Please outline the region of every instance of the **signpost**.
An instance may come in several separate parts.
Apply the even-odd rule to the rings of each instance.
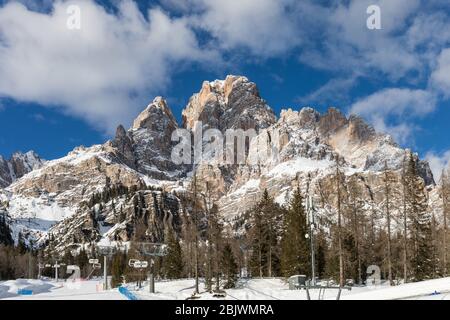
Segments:
[[[143,271],[144,269],[148,268],[148,261],[143,261],[135,259],[130,259],[128,264],[131,268],[132,267],[136,269],[139,269],[139,271]],[[139,276],[138,285],[140,289],[141,286],[141,281]]]
[[[150,260],[150,271],[148,275],[149,283],[149,293],[155,293],[154,272],[153,268],[154,264],[153,258],[158,257],[162,257],[168,254],[168,247],[166,244],[158,243],[150,243],[142,242],[136,244],[138,253],[142,255],[151,257]],[[138,261],[141,262],[145,262],[147,263],[145,267],[146,269],[148,266],[148,261]],[[134,266],[136,263],[134,261]]]

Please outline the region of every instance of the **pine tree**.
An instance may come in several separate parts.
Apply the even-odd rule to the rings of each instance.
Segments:
[[[388,274],[388,278],[390,285],[394,284],[393,280],[392,269],[392,254],[391,231],[391,191],[391,184],[394,179],[393,174],[388,169],[387,161],[385,161],[384,170],[384,182],[385,212],[386,216],[387,246],[387,254]]]
[[[290,203],[285,215],[283,233],[281,244],[281,267],[283,276],[287,277],[300,274],[305,275],[310,275],[310,250],[308,240],[306,237],[308,230],[306,215],[302,196],[299,189],[297,188]]]
[[[432,260],[432,250],[431,216],[427,210],[427,198],[423,179],[419,176],[416,159],[411,153],[408,159],[406,175],[407,185],[407,204],[409,211],[411,223],[411,231],[413,248],[412,265],[413,276],[415,281],[419,281],[431,278],[434,268],[435,261]]]
[[[124,255],[121,253],[117,253],[112,257],[111,268],[111,276],[112,274],[111,284],[113,288],[118,287],[122,282],[122,276],[124,275],[126,266],[126,261],[124,261]]]
[[[171,228],[167,233],[167,238],[166,243],[168,247],[168,254],[164,257],[163,264],[163,268],[165,277],[171,279],[178,279],[182,277],[183,271],[183,265],[182,252],[181,247],[178,240],[177,240],[175,232]]]
[[[403,252],[402,256],[403,272],[403,277],[404,283],[408,283],[408,207],[407,209],[409,175],[407,175],[407,154],[405,154],[402,165],[402,198],[403,234]]]
[[[351,234],[346,238],[352,243],[350,249],[352,253],[350,262],[351,266],[350,267],[353,271],[353,279],[360,284],[362,283],[362,247],[362,215],[361,213],[364,207],[365,203],[362,197],[362,191],[360,185],[358,184],[359,176],[357,175],[350,179],[347,186],[348,202],[348,208],[351,225]]]
[[[327,242],[324,234],[320,229],[319,231],[316,238],[317,244],[317,252],[316,256],[317,270],[317,275],[319,279],[324,277],[326,269],[327,263],[326,259],[328,248]]]
[[[253,276],[257,275],[260,277],[267,276],[271,277],[280,274],[280,256],[279,239],[281,232],[281,218],[283,214],[282,208],[272,200],[266,189],[261,199],[253,209],[249,213],[251,226],[247,236],[252,250],[252,255],[250,263],[251,272]]]
[[[450,183],[449,170],[444,169],[441,176],[441,196],[443,204],[443,263],[443,274],[444,276],[448,275],[449,266],[448,255],[448,221],[447,221],[450,210]]]
[[[336,180],[337,202],[337,212],[338,218],[337,229],[338,245],[339,267],[339,283],[340,287],[343,287],[345,283],[344,270],[344,262],[342,238],[342,206],[341,208],[342,200],[341,198],[342,194],[342,174],[340,170],[339,157],[337,157],[336,162]]]
[[[26,253],[28,249],[26,244],[25,239],[22,233],[23,232],[19,232],[18,237],[18,242],[17,247],[20,254],[24,254]]]
[[[221,265],[225,278],[225,282],[226,280],[224,287],[225,289],[234,288],[236,284],[237,278],[238,268],[231,246],[227,243],[224,248],[221,261]]]
[[[253,277],[257,276],[261,278],[264,276],[264,266],[266,263],[266,257],[267,253],[265,239],[264,241],[263,234],[264,225],[263,218],[263,213],[260,207],[258,203],[251,213],[251,223],[252,225],[247,235],[249,237],[251,245],[252,253],[250,264],[250,270]]]
[[[88,257],[85,250],[82,248],[79,252],[75,259],[75,263],[80,267],[81,275],[82,276],[86,276],[87,278],[88,266],[89,258]]]

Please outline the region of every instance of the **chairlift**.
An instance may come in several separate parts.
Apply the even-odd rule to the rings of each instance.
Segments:
[[[138,242],[140,243],[136,243],[137,250],[141,255],[155,257],[162,257],[167,255],[168,253],[168,247],[166,244],[158,243],[154,243]]]

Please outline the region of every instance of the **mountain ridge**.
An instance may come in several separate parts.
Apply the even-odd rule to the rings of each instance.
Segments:
[[[112,242],[126,242],[131,239],[136,217],[132,208],[134,199],[141,199],[146,204],[148,233],[159,235],[153,240],[161,240],[161,229],[169,215],[174,227],[179,229],[181,211],[186,213],[186,201],[192,181],[192,166],[176,165],[171,161],[171,151],[175,144],[171,139],[172,132],[177,129],[193,130],[195,121],[203,121],[203,130],[215,128],[223,132],[227,129],[255,129],[258,135],[248,144],[248,158],[264,155],[255,165],[212,162],[207,158],[195,167],[197,178],[204,183],[198,188],[200,192],[208,190],[218,205],[223,219],[231,225],[251,207],[265,188],[280,203],[285,203],[292,189],[299,185],[306,191],[306,181],[327,185],[332,178],[334,162],[340,161],[348,176],[358,175],[362,180],[380,183],[379,176],[386,163],[392,171],[400,171],[407,150],[400,148],[389,135],[377,132],[361,118],[354,115],[346,116],[335,107],[322,114],[308,106],[299,110],[283,109],[278,117],[261,97],[256,84],[241,76],[229,76],[224,80],[204,82],[199,92],[192,96],[182,113],[184,122],[179,126],[165,99],[158,96],[141,112],[128,130],[119,124],[115,137],[102,144],[89,147],[77,147],[65,157],[46,162],[13,182],[0,192],[0,201],[10,217],[13,237],[17,242],[19,234],[40,245],[44,245],[56,236],[57,247],[62,248],[69,243]],[[102,202],[102,213],[97,210],[92,199],[93,195],[123,188],[134,191],[130,199],[118,194],[116,199]],[[416,155],[423,179],[431,190],[435,189],[434,179],[426,161],[420,161]],[[121,220],[116,216],[119,210],[125,211]]]

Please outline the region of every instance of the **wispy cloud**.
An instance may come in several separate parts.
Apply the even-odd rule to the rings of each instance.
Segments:
[[[341,106],[347,105],[350,101],[350,90],[357,84],[358,77],[354,75],[347,78],[335,78],[330,80],[322,86],[307,95],[299,97],[295,100],[302,105],[321,105],[336,106],[337,104]]]
[[[30,117],[36,121],[39,122],[44,122],[46,120],[45,116],[40,113],[35,113],[30,116]]]
[[[442,94],[448,98],[450,98],[450,48],[442,51],[438,58],[437,65],[431,76],[431,85],[437,88]]]
[[[450,169],[450,150],[445,152],[440,153],[428,152],[425,157],[426,159],[429,163],[434,176],[436,181],[439,181],[441,177],[442,173],[444,169]]]
[[[424,90],[414,90],[406,88],[392,88],[382,90],[359,100],[351,106],[350,112],[364,117],[370,121],[378,131],[389,133],[400,143],[405,143],[411,136],[415,129],[414,119],[417,117],[422,117],[434,111],[436,107],[436,98],[434,94]]]

